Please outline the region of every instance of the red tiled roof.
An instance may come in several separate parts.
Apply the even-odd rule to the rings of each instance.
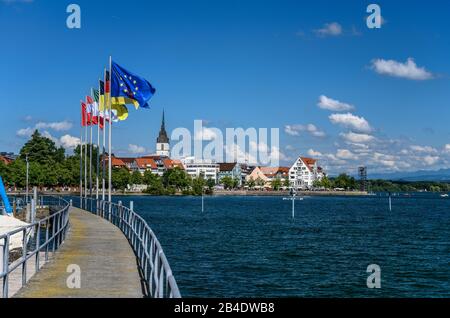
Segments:
[[[310,158],[304,157],[300,157],[301,161],[302,160],[311,172],[312,168],[317,161],[318,160]]]
[[[151,158],[136,158],[135,161],[138,168],[143,169],[149,168],[149,167],[153,169],[157,169],[157,165],[155,161]]]
[[[219,163],[219,171],[232,171],[236,165],[236,163]]]
[[[0,161],[4,163],[6,165],[10,164],[13,160],[10,159],[3,156],[0,156]]]

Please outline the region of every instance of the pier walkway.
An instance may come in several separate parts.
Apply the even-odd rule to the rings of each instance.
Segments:
[[[35,275],[29,281],[14,297],[26,298],[142,298],[144,295],[136,257],[130,244],[126,237],[119,228],[103,218],[71,206],[70,217],[70,228],[67,239],[52,259]],[[80,277],[81,285],[79,289],[75,288],[71,289],[67,285],[68,278],[73,276],[73,272],[68,270],[69,265],[78,265],[81,272]]]

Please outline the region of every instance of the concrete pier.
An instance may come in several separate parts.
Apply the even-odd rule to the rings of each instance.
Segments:
[[[67,238],[63,245],[49,262],[45,264],[41,271],[32,277],[26,286],[17,292],[13,297],[26,298],[143,298],[141,282],[135,255],[128,241],[121,231],[112,224],[107,221],[88,212],[72,207],[70,214],[71,227]],[[80,271],[80,288],[73,288],[76,281],[77,267]]]

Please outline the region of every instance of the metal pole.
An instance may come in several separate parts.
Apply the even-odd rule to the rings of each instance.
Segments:
[[[391,194],[389,191],[389,211],[392,211],[392,203]]]
[[[202,191],[202,212],[204,212],[204,197],[203,188]]]
[[[97,148],[96,175],[96,198],[98,201],[99,197],[99,169],[100,151],[100,123],[101,119],[100,114],[98,111],[98,116],[97,135]],[[98,104],[97,107],[99,107]]]
[[[92,129],[93,124],[92,120],[93,112],[91,112],[91,117],[90,136],[90,147],[89,166],[89,195],[91,199],[92,197],[92,161],[93,143],[93,127]]]
[[[106,139],[106,111],[106,98],[105,93],[104,94],[103,101],[103,106],[104,122],[103,133],[102,154],[102,199],[104,202],[106,194],[105,192],[106,182],[105,172],[106,168],[105,163],[105,159]],[[106,71],[105,69],[104,76],[104,80],[103,85],[106,81]],[[103,87],[103,93],[104,91],[105,92],[105,87]],[[111,117],[110,114],[109,117]],[[108,119],[111,120],[111,119],[112,118]],[[101,87],[100,90],[101,92]]]
[[[30,202],[29,201],[28,197],[29,195],[29,163],[28,154],[26,154],[26,203]]]
[[[82,164],[83,160],[83,127],[81,123],[80,136],[80,189],[79,187],[80,195],[80,207],[82,210],[83,206],[82,202],[83,194],[83,168]],[[82,110],[82,117],[83,115],[82,124],[85,119],[84,118],[84,114]]]
[[[110,203],[112,200],[112,95],[112,90],[111,92],[112,84],[112,58],[110,55],[109,62],[109,85],[107,85],[109,89],[108,106],[109,104],[109,118],[110,116],[109,125],[109,158],[108,167],[109,177],[108,184],[109,188],[108,199]],[[110,204],[110,208],[111,210],[111,206]],[[105,94],[106,96],[106,91]]]
[[[85,200],[87,197],[87,152],[88,144],[87,146],[88,138],[88,122],[86,119],[85,134],[85,159],[84,166],[85,164],[84,182],[84,194]],[[86,115],[88,118],[87,112]],[[86,204],[86,199],[85,202]]]

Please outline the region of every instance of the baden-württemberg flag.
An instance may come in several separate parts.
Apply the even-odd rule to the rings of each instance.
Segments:
[[[137,102],[140,107],[149,108],[148,102],[154,94],[156,90],[147,80],[128,71],[114,62],[112,62],[111,91],[111,96],[116,98],[123,97]]]

